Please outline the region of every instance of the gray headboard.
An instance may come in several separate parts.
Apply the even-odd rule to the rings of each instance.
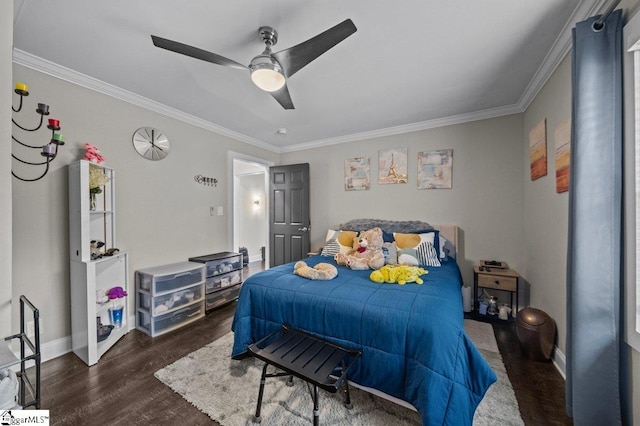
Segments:
[[[443,237],[447,240],[447,245],[444,245],[448,255],[454,258],[458,258],[458,229],[457,225],[450,224],[434,225],[421,221],[399,221],[375,219],[354,219],[339,225],[335,229],[341,229],[358,231],[362,231],[376,227],[379,227],[387,232],[412,233],[432,228],[438,230]]]

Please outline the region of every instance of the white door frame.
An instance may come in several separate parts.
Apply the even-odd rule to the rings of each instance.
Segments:
[[[273,166],[276,164],[267,160],[236,152],[228,151],[228,197],[228,237],[228,241],[227,246],[234,248],[234,244],[235,196],[235,179],[234,160],[237,160],[254,164],[263,168],[265,179],[264,186],[265,194],[268,194],[269,182],[269,167]],[[269,227],[267,222],[265,233],[265,268],[268,268],[269,262]],[[269,213],[269,197],[265,197],[265,207],[266,217],[265,219],[268,223]]]

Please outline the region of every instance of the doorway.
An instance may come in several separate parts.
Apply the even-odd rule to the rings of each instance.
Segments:
[[[232,243],[233,251],[239,251],[240,247],[247,248],[248,262],[267,261],[263,264],[268,265],[268,229],[269,225],[268,210],[268,170],[269,164],[263,163],[256,159],[242,158],[236,155],[231,158],[233,211],[232,216]]]

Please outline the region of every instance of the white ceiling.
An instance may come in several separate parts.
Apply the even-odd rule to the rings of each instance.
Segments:
[[[575,22],[599,12],[606,0],[451,0],[350,1],[250,0],[219,1],[203,0],[114,0],[101,2],[81,0],[14,0],[14,61],[248,142],[281,152],[326,143],[334,143],[523,111],[570,46],[570,32]],[[284,110],[269,94],[252,85],[247,71],[218,66],[154,47],[150,38],[152,34],[208,50],[246,65],[265,48],[256,33],[260,25],[274,26],[280,35],[274,52],[296,45],[350,17],[359,30],[290,78],[287,83],[296,110]],[[277,134],[279,128],[287,129],[286,135]]]

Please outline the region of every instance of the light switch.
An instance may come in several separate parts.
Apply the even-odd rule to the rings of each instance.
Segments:
[[[223,206],[219,206],[217,209],[217,214],[220,216],[224,215],[223,214]]]

